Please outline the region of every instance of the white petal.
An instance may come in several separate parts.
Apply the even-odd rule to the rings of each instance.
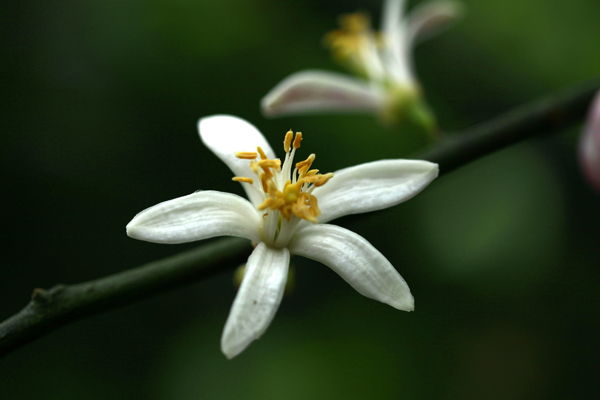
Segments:
[[[259,338],[266,330],[270,324],[281,302],[286,283],[290,257],[287,248],[277,249],[271,248],[260,242],[248,259],[244,277],[231,309],[222,335],[221,346],[223,353],[230,359],[242,352],[251,342]]]
[[[410,46],[412,47],[420,42],[436,35],[442,31],[451,27],[459,19],[464,15],[464,7],[461,3],[450,0],[440,0],[423,3],[413,9],[408,17],[408,33]]]
[[[402,18],[403,12],[405,5],[405,0],[385,0],[382,11],[381,30],[385,36],[393,36]]]
[[[412,59],[406,38],[406,23],[403,16],[406,0],[385,0],[382,11],[382,24],[381,28],[385,45],[382,50],[382,52],[387,73],[400,87],[404,86],[411,87],[415,85],[416,80],[412,71]]]
[[[382,85],[386,84],[386,70],[384,63],[380,55],[377,40],[373,31],[370,29],[364,33],[364,43],[359,53],[361,54],[360,60],[363,63],[367,78],[371,82],[378,82],[378,84]]]
[[[438,165],[426,161],[397,159],[399,160],[384,160],[358,165],[337,171],[332,178],[324,185],[314,189],[312,194],[316,196],[321,213],[317,220],[323,223],[345,215],[373,211],[393,206],[409,199],[416,195],[438,176]]]
[[[195,241],[218,236],[236,236],[250,239],[256,242],[260,241],[259,227],[261,223],[261,217],[252,204],[243,198],[236,195],[214,191],[202,191],[161,203],[145,210],[136,215],[126,228],[129,236],[138,239],[158,243],[166,243],[171,244]]]
[[[264,116],[277,116],[307,113],[352,112],[377,112],[383,106],[384,92],[378,87],[358,79],[335,73],[312,70],[292,74],[277,85],[261,100],[261,106]]]
[[[402,88],[413,89],[418,86],[416,75],[414,71],[412,48],[408,40],[405,25],[400,25],[397,29],[396,34],[390,37],[388,44],[384,49],[384,57],[387,72],[393,81],[397,86]]]
[[[288,248],[292,254],[303,256],[325,264],[337,273],[347,282],[360,293],[367,297],[380,301],[400,310],[409,311],[414,310],[414,299],[405,281],[385,257],[367,241],[358,234],[337,226],[325,224],[308,226],[299,231]]]
[[[217,115],[215,116],[201,118],[198,122],[198,128],[201,139],[206,146],[216,155],[231,169],[235,176],[252,178],[255,182],[254,185],[258,185],[259,183],[249,166],[249,160],[239,159],[234,156],[236,152],[246,151],[255,152],[259,145],[270,159],[275,159],[275,154],[267,141],[258,129],[248,122],[243,119],[237,117],[224,115]],[[246,183],[241,183],[251,201],[255,206],[262,203],[263,199],[253,187],[253,186]]]

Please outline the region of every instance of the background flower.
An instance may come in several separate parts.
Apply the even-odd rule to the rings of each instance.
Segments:
[[[381,32],[375,32],[370,25],[369,17],[365,13],[345,14],[339,18],[340,28],[329,32],[325,37],[325,42],[331,49],[335,59],[366,79],[353,78],[331,72],[314,70],[302,71],[292,74],[277,85],[261,100],[262,112],[268,116],[278,116],[294,114],[338,112],[357,112],[378,113],[386,122],[413,121],[430,131],[435,128],[434,116],[422,100],[421,87],[415,76],[412,53],[416,44],[451,26],[462,13],[461,3],[448,0],[436,0],[424,3],[404,16],[405,0],[385,0],[382,13]]]

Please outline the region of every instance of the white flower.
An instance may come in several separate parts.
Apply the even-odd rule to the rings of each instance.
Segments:
[[[261,101],[262,112],[268,116],[277,116],[306,113],[351,112],[378,113],[386,119],[395,119],[411,111],[411,107],[417,107],[416,114],[428,112],[420,100],[421,90],[414,72],[412,56],[413,47],[421,41],[448,27],[462,14],[462,8],[458,3],[448,0],[432,1],[419,6],[403,19],[404,0],[385,0],[382,16],[382,31],[380,35],[371,30],[368,18],[363,14],[344,15],[340,19],[341,29],[328,34],[325,39],[332,48],[335,57],[350,66],[352,70],[365,77],[367,81],[336,73],[314,70],[300,71],[289,76],[273,88]],[[423,115],[415,115],[414,118],[428,118]]]
[[[137,214],[127,226],[127,234],[133,238],[160,243],[184,243],[219,236],[239,236],[258,243],[248,260],[245,275],[232,307],[222,335],[221,348],[228,358],[234,357],[266,331],[282,299],[291,254],[300,255],[320,262],[331,268],[360,293],[401,310],[411,311],[414,307],[414,301],[407,284],[386,258],[362,237],[343,228],[325,223],[337,217],[387,208],[409,199],[426,187],[438,174],[438,164],[413,160],[382,160],[343,169],[333,174],[320,174],[310,167],[315,158],[314,154],[294,165],[293,158],[302,138],[302,133],[287,132],[284,142],[285,158],[282,164],[263,136],[254,126],[243,120],[232,116],[212,116],[200,120],[198,124],[201,139],[236,175],[235,180],[241,182],[250,201],[236,195],[214,191],[202,191],[161,203]]]

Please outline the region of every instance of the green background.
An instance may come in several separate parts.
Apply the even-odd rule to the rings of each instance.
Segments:
[[[600,242],[600,198],[580,177],[575,154],[580,127],[550,138],[531,140],[487,157],[440,178],[410,202],[344,225],[365,237],[389,259],[408,282],[416,300],[416,312],[404,313],[360,296],[328,268],[305,259],[296,259],[296,290],[286,298],[268,332],[233,361],[226,360],[219,350],[221,332],[235,293],[231,272],[65,327],[0,360],[0,397],[8,399],[138,399],[161,400],[218,399],[533,399],[593,398],[598,395],[600,312],[598,247]],[[334,28],[339,13],[367,10],[378,25],[380,1],[182,0],[48,0],[5,3],[0,14],[1,68],[2,237],[0,267],[0,320],[10,316],[26,304],[34,288],[95,279],[191,248],[195,244],[168,246],[128,239],[124,227],[138,211],[160,202],[206,188],[243,194],[226,167],[199,142],[195,122],[201,117],[219,113],[241,116],[259,127],[271,143],[280,143],[289,128],[305,133],[300,156],[317,153],[316,167],[326,172],[368,161],[409,156],[420,143],[410,131],[380,125],[374,116],[304,116],[268,120],[260,115],[259,100],[278,82],[295,71],[315,68],[341,71],[322,44],[322,35]],[[596,0],[467,0],[467,15],[455,28],[419,46],[415,52],[416,70],[444,130],[456,131],[568,85],[596,77],[600,67],[600,3]]]

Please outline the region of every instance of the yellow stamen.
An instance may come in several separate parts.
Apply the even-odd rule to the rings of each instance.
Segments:
[[[264,169],[267,168],[274,168],[278,169],[281,165],[281,161],[278,159],[273,160],[265,159],[263,160],[258,161],[258,166]]]
[[[286,133],[286,135],[284,141],[284,149],[287,154],[290,150],[290,148],[292,141],[293,137],[293,133],[291,129]]]
[[[268,158],[267,156],[260,146],[257,147],[257,152],[260,154],[261,160],[266,160]]]
[[[317,218],[311,214],[308,207],[302,202],[296,202],[292,207],[292,211],[297,217],[308,220],[310,222],[316,223],[317,222]]]
[[[319,187],[323,185],[329,181],[334,175],[333,173],[328,173],[326,174],[318,176],[321,178],[319,180],[314,183],[314,185],[315,187]]]
[[[260,174],[260,179],[266,182],[267,181],[272,178],[273,178],[273,174],[272,174],[270,169],[266,168],[264,172]]]
[[[267,191],[270,197],[280,197],[276,195],[279,193],[275,184],[272,180],[268,180],[267,183]]]
[[[356,13],[344,14],[340,16],[339,21],[340,26],[344,29],[354,33],[361,32],[367,30],[370,25],[370,19],[368,15],[364,13],[358,12]]]
[[[370,28],[370,17],[364,13],[343,14],[339,19],[340,28],[326,34],[324,38],[324,43],[331,48],[333,57],[341,63],[348,64],[359,72],[365,72],[364,57],[364,53],[370,45],[379,45],[382,41]]]
[[[272,176],[269,171],[267,175],[267,172],[265,172],[260,175],[261,182],[263,190],[266,194],[268,191],[268,182],[271,180]]]
[[[253,184],[253,179],[245,177],[236,177],[232,178],[233,181],[237,181],[237,182]]]
[[[264,193],[265,200],[258,206],[258,210],[263,211],[264,217],[273,211],[279,211],[281,217],[288,221],[292,218],[299,218],[315,223],[321,213],[315,196],[311,194],[311,188],[324,185],[334,175],[330,173],[321,175],[318,169],[310,169],[316,157],[313,153],[305,160],[295,164],[296,169],[291,177],[286,177],[285,183],[281,185],[284,181],[283,177],[279,175],[282,171],[282,161],[278,159],[269,159],[261,147],[257,147],[257,152],[241,152],[235,153],[238,158],[250,160],[249,165],[251,170],[260,180],[260,185]],[[283,145],[287,154],[284,165],[289,174],[289,168],[293,163],[291,148],[295,149],[299,148],[303,138],[302,133],[290,130],[286,133]],[[232,180],[239,182],[253,184],[256,178],[242,177],[236,177]],[[277,229],[282,228],[279,224]]]
[[[300,175],[303,175],[306,171],[310,170],[309,169],[316,157],[315,154],[311,154],[306,160],[296,163],[296,167],[298,170]]]
[[[260,211],[264,210],[268,208],[273,210],[277,209],[285,204],[285,203],[282,199],[274,198],[268,198],[256,208]]]
[[[313,195],[309,195],[310,207],[310,211],[312,215],[316,218],[317,217],[321,214],[320,210],[318,206],[317,198]]]
[[[263,180],[261,180],[262,187],[264,192],[266,193],[268,190],[268,188],[266,182]]]
[[[293,144],[294,149],[298,149],[300,147],[300,143],[302,139],[302,133],[300,132],[296,132],[295,138]]]
[[[304,175],[302,179],[303,182],[306,183],[314,183],[320,181],[322,176],[320,175],[314,175],[308,176]]]
[[[235,156],[240,159],[246,159],[253,160],[259,155],[255,152],[237,152],[236,151]]]

